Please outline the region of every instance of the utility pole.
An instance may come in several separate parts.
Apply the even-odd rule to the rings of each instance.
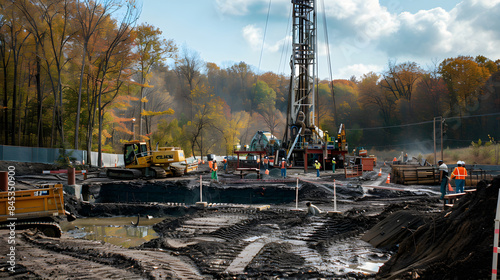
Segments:
[[[437,163],[436,150],[436,118],[438,117],[434,117],[433,122],[433,136],[434,152],[434,165],[438,164]]]
[[[446,126],[445,121],[446,120],[441,117],[443,116],[438,116],[440,117],[434,117],[433,122],[433,132],[434,152],[434,165],[438,164],[437,163],[436,143],[436,123],[437,119],[439,121],[440,129],[440,138],[441,160],[443,160],[443,137],[444,133],[443,130],[443,126]]]

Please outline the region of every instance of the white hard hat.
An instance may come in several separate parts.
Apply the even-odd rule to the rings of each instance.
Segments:
[[[457,161],[457,165],[459,165],[463,163],[461,161]]]
[[[315,160],[315,162],[318,162],[318,160]]]
[[[463,161],[460,162],[462,163],[460,164],[465,165],[465,162]]]

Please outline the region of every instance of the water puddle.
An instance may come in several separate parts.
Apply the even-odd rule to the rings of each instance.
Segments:
[[[74,238],[83,238],[88,240],[101,241],[109,243],[127,248],[137,246],[158,237],[158,234],[153,230],[152,226],[157,223],[161,222],[164,218],[155,218],[149,219],[141,217],[138,226],[131,224],[137,222],[137,217],[110,217],[108,218],[87,218],[77,219],[72,222],[64,222],[60,224],[63,231],[69,234]]]

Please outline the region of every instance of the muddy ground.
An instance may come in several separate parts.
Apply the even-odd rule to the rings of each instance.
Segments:
[[[499,180],[480,183],[477,191],[464,197],[452,208],[445,211],[436,186],[403,186],[384,183],[390,167],[383,167],[383,176],[379,177],[376,171],[368,172],[361,178],[347,179],[340,173],[324,172],[319,179],[312,173],[289,170],[290,178],[301,178],[298,209],[295,202],[275,204],[240,204],[222,203],[210,204],[204,209],[195,205],[168,203],[81,203],[67,196],[67,207],[81,217],[92,216],[96,217],[145,215],[161,216],[165,219],[153,227],[160,237],[135,248],[124,248],[104,243],[75,238],[66,231],[61,238],[50,238],[31,231],[16,232],[16,273],[8,273],[7,255],[1,255],[0,278],[7,279],[271,279],[490,279],[492,258],[493,226]],[[19,185],[25,187],[38,183],[64,180],[63,176],[41,177],[37,171],[26,167],[31,173],[23,174],[19,168]],[[181,179],[167,179],[168,184],[197,185],[197,175]],[[318,216],[309,216],[305,211],[305,201],[310,201],[324,212]],[[8,252],[8,231],[1,231],[0,252]],[[377,273],[363,268],[364,263],[384,264]],[[238,179],[229,174],[221,174],[220,179],[227,184]],[[334,177],[336,181],[337,210],[332,202]],[[108,181],[98,177],[99,170],[87,182]],[[279,182],[292,187],[296,184],[289,182]],[[77,178],[77,182],[84,183],[83,178]]]

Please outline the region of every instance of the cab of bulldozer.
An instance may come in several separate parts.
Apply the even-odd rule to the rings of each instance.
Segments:
[[[136,159],[142,157],[146,156],[148,154],[148,150],[147,143],[145,142],[133,141],[135,142],[126,143],[124,146],[124,155],[125,159],[124,160],[126,165],[136,164]]]

